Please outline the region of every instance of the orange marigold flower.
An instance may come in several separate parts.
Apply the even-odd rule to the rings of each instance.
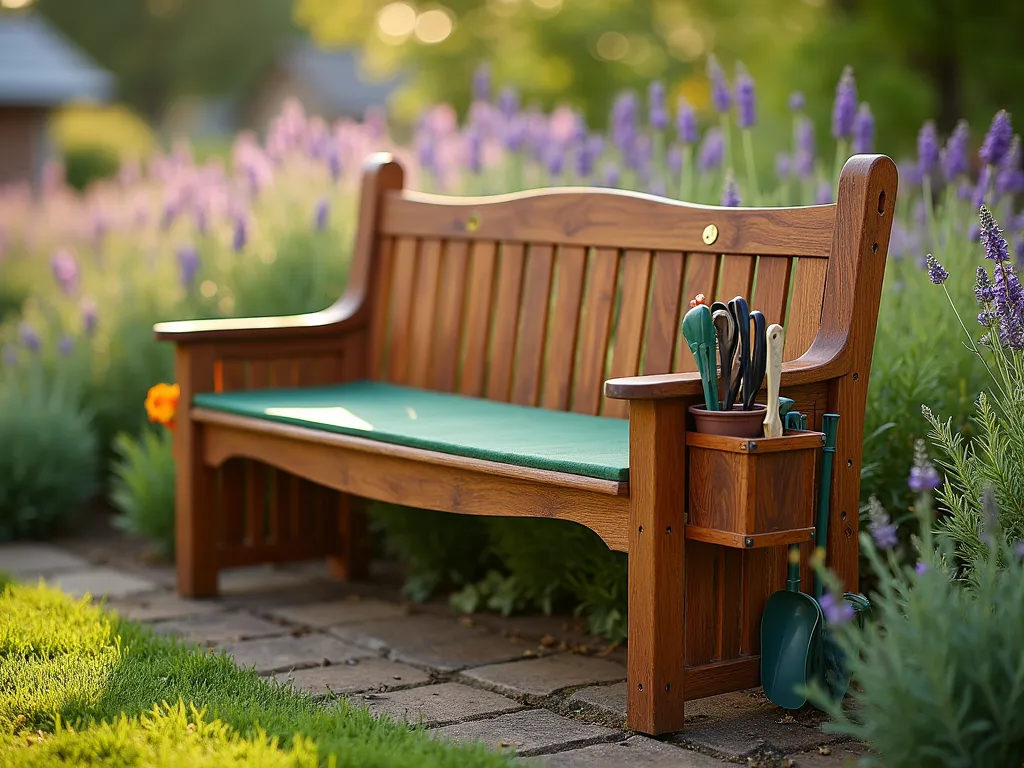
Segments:
[[[702,293],[698,293],[694,299],[690,300],[689,305],[690,308],[700,305],[707,305],[707,301],[706,296]]]
[[[145,404],[147,415],[151,422],[158,423],[173,429],[174,425],[178,402],[180,395],[180,387],[176,384],[170,385],[161,383],[153,386],[149,389]]]

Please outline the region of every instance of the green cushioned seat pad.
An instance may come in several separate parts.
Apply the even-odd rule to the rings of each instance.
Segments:
[[[628,481],[628,423],[624,420],[542,409],[366,381],[326,387],[246,391],[195,395],[194,405],[202,408],[477,459],[615,481]]]

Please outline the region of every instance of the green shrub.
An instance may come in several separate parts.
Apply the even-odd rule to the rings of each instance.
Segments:
[[[80,408],[77,392],[35,374],[21,381],[9,376],[0,380],[0,433],[3,437],[3,447],[0,451],[0,540],[41,536],[51,532],[64,520],[84,506],[95,490],[98,470],[96,441],[88,414]]]
[[[115,440],[114,447],[116,458],[112,466],[112,485],[109,498],[118,513],[116,524],[120,528],[148,540],[156,554],[163,557],[173,557],[175,538],[175,466],[173,454],[173,433],[164,427],[144,429],[138,438],[129,433],[121,433]]]
[[[104,146],[90,146],[86,145],[67,149],[63,155],[65,175],[68,184],[75,189],[82,190],[94,181],[113,176],[117,171],[120,165],[120,159],[117,153],[113,148]]]

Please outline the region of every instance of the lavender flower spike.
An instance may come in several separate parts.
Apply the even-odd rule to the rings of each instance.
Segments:
[[[869,519],[868,528],[877,546],[882,549],[894,549],[898,543],[897,526],[891,520],[888,514],[876,497],[872,496],[869,500],[867,510]]]
[[[741,203],[738,187],[730,172],[727,176],[721,202],[722,205],[728,207],[738,207]]]
[[[723,70],[714,54],[709,54],[707,62],[707,73],[711,82],[712,100],[715,109],[720,113],[726,113],[731,109],[732,96]]]
[[[737,119],[739,127],[745,129],[753,127],[756,121],[756,96],[754,82],[742,63],[737,63],[737,71],[735,83],[735,92],[737,108]]]
[[[843,71],[837,86],[835,99],[832,114],[832,135],[838,139],[848,139],[852,137],[854,120],[857,109],[857,90],[852,67],[846,66]]]
[[[179,280],[182,286],[186,288],[191,286],[199,269],[200,264],[198,252],[193,246],[183,246],[177,250],[177,256],[179,271]]]
[[[1009,195],[1016,195],[1024,191],[1024,173],[1021,169],[1021,140],[1019,136],[1015,136],[1012,141],[1009,150],[1004,156],[996,175],[995,182],[995,191],[997,199]]]
[[[808,179],[813,172],[815,149],[814,129],[812,121],[807,117],[801,117],[798,121],[796,132],[796,153],[794,159],[794,170],[801,179]]]
[[[939,143],[937,130],[934,121],[930,120],[925,122],[919,132],[917,140],[917,148],[918,152],[917,165],[918,171],[922,178],[931,176],[939,161]]]
[[[669,120],[668,113],[665,106],[665,85],[660,81],[654,81],[649,84],[648,93],[649,121],[651,128],[657,131],[664,131],[668,126]]]
[[[19,337],[22,344],[27,350],[34,353],[39,351],[41,344],[41,338],[37,330],[28,322],[24,320],[19,327]]]
[[[678,139],[681,143],[694,145],[698,139],[698,132],[696,116],[692,107],[685,98],[680,98],[676,115],[676,127]]]
[[[490,66],[486,63],[482,63],[477,68],[474,73],[472,80],[472,92],[474,100],[481,101],[489,101],[491,90],[491,71]]]
[[[314,213],[314,229],[317,231],[322,231],[326,228],[329,211],[328,201],[325,199],[320,199],[316,205]]]
[[[845,600],[837,597],[833,594],[829,592],[823,594],[819,601],[822,612],[826,620],[829,625],[837,626],[848,622],[854,618],[855,614],[854,608]]]
[[[969,170],[968,155],[969,128],[966,120],[960,120],[949,137],[940,155],[940,164],[947,183],[951,183],[959,177],[967,174]]]
[[[932,254],[928,254],[926,258],[926,263],[929,280],[936,285],[941,285],[948,279],[949,275],[948,271],[938,262]],[[911,476],[913,477],[913,472]]]
[[[979,151],[979,156],[986,165],[998,166],[1009,149],[1013,134],[1013,130],[1009,114],[1005,109],[995,115],[989,130]]]
[[[916,493],[920,493],[937,488],[941,483],[941,479],[937,471],[934,466],[922,467],[915,466],[911,468],[910,474],[908,480],[908,486],[910,490]]]
[[[800,91],[793,91],[788,98],[788,104],[790,111],[799,112],[803,110],[805,105],[805,99],[804,94]]]
[[[864,101],[857,110],[853,125],[853,133],[852,150],[854,154],[863,154],[872,153],[874,149],[875,120],[868,104]]]
[[[238,216],[235,222],[232,238],[232,248],[237,253],[243,250],[248,240],[247,223],[244,216]]]
[[[698,156],[698,167],[703,172],[708,172],[718,168],[722,164],[724,153],[724,140],[720,129],[716,127],[708,130],[700,146]]]

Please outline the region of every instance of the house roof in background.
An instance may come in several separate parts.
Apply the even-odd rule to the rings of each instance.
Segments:
[[[305,42],[290,50],[282,59],[280,63],[285,70],[314,90],[317,96],[328,107],[336,112],[360,112],[371,105],[383,105],[394,90],[397,84],[396,80],[375,83],[363,81],[360,72],[360,64],[357,52],[353,50],[326,50],[318,48],[311,42]]]
[[[0,105],[37,106],[53,106],[73,100],[103,101],[111,97],[115,82],[113,76],[93,63],[67,39],[35,13],[0,13]]]

